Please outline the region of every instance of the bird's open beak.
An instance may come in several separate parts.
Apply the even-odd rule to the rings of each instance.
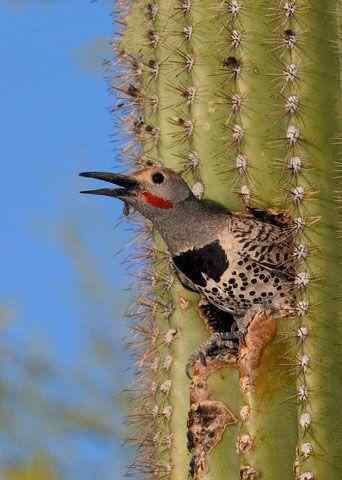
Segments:
[[[79,174],[80,176],[102,180],[119,186],[120,188],[110,189],[112,188],[103,188],[91,190],[85,190],[80,192],[81,193],[109,196],[121,199],[126,199],[135,195],[138,189],[138,184],[137,180],[130,176],[123,175],[119,174],[115,174],[107,172],[83,172]]]

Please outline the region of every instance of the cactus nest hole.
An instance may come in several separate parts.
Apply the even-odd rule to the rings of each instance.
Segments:
[[[235,417],[225,405],[221,402],[213,400],[206,400],[191,405],[188,418],[188,431],[187,435],[188,441],[188,449],[192,454],[192,458],[190,462],[189,471],[191,477],[197,480],[201,479],[206,472],[208,467],[207,462],[208,455],[220,441],[227,425],[233,424],[237,421]]]
[[[200,316],[204,321],[210,331],[223,333],[227,332],[231,332],[233,328],[236,324],[232,313],[224,311],[218,308],[214,305],[209,303],[205,300],[201,300],[198,305],[198,308]]]

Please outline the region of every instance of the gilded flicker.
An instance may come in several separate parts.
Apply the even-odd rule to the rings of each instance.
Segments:
[[[222,206],[210,201],[198,199],[181,176],[169,169],[158,167],[149,167],[128,175],[124,175],[102,172],[83,172],[81,176],[102,180],[116,185],[120,188],[104,188],[80,192],[119,198],[129,208],[133,208],[153,223],[167,245],[180,280],[185,287],[200,293],[206,300],[210,308],[206,310],[216,332],[211,340],[192,358],[192,362],[201,357],[205,363],[205,356],[223,348],[236,350],[253,316],[263,308],[277,316],[287,316],[294,311],[294,289],[295,269],[293,252],[295,232],[293,225],[285,214],[262,209],[248,208],[244,213],[233,213]],[[222,319],[230,323],[229,329],[222,327]]]

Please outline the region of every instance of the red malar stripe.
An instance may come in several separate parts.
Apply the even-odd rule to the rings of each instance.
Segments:
[[[173,208],[173,204],[169,201],[157,196],[152,194],[149,192],[143,192],[142,194],[146,202],[155,207],[164,209],[168,209]]]

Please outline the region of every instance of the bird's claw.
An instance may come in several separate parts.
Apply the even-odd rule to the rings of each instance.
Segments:
[[[192,371],[196,363],[199,362],[201,366],[208,368],[213,361],[217,360],[222,363],[229,363],[229,360],[233,357],[237,357],[239,347],[240,343],[239,336],[232,332],[224,332],[222,333],[216,332],[206,341],[198,351],[191,355],[186,366],[186,374],[191,381],[193,377]]]

